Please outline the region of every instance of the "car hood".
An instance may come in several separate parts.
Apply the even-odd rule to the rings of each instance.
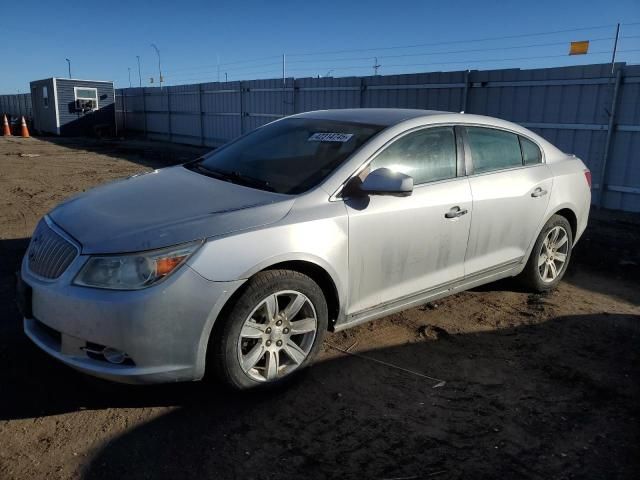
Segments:
[[[287,214],[294,202],[291,196],[254,189],[211,178],[189,170],[181,166],[158,170],[101,186],[72,198],[56,207],[49,215],[54,222],[78,241],[82,246],[82,254],[133,252],[158,248],[204,238],[223,235],[276,222]]]

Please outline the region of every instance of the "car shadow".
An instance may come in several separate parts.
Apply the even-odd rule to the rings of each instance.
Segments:
[[[442,474],[447,478],[544,477],[605,477],[612,472],[630,472],[638,467],[640,371],[637,347],[640,316],[588,315],[556,318],[542,324],[471,335],[449,336],[435,342],[422,342],[363,353],[386,364],[348,355],[320,362],[307,371],[304,378],[283,390],[234,395],[216,388],[185,391],[177,399],[175,390],[166,390],[178,408],[112,440],[95,455],[84,471],[84,479],[133,478],[424,478]],[[394,368],[390,365],[442,378],[447,384],[434,389],[438,382]],[[158,389],[147,397],[151,404],[158,404]]]
[[[340,333],[328,336],[322,358],[299,379],[282,389],[235,394],[215,384],[196,383],[138,387],[114,385],[91,380],[61,365],[16,336],[3,353],[0,376],[4,391],[0,420],[38,417],[85,410],[110,409],[118,419],[118,410],[145,407],[169,407],[98,447],[81,472],[84,479],[132,478],[428,478],[442,474],[446,478],[570,478],[633,477],[640,467],[640,350],[640,315],[600,315],[563,316],[538,324],[479,333],[441,336],[438,341],[420,341],[401,346],[355,352],[367,358],[337,352],[329,346],[340,342]],[[421,375],[444,379],[444,386],[435,387],[440,382]]]

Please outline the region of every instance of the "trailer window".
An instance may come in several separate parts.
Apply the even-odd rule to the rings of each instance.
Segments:
[[[49,105],[48,90],[47,86],[43,86],[42,89],[43,106],[47,109]]]
[[[98,109],[98,103],[97,88],[74,87],[76,109],[82,111],[92,111]]]

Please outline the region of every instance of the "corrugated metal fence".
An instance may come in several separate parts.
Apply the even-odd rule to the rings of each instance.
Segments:
[[[5,114],[15,116],[24,116],[28,118],[32,118],[31,94],[27,93],[28,94],[18,94],[0,95],[0,114]]]
[[[142,131],[150,138],[198,145],[217,146],[250,130],[284,115],[317,109],[375,107],[397,107],[460,111],[499,117],[521,124],[537,132],[565,151],[582,157],[594,174],[594,201],[598,202],[604,176],[607,187],[601,202],[605,207],[640,212],[640,66],[617,65],[613,76],[609,64],[584,66],[529,70],[510,69],[504,70],[413,74],[365,77],[281,79],[207,83],[159,88],[129,88],[116,91],[117,118],[120,128]]]
[[[498,117],[519,123],[537,132],[565,151],[580,156],[592,171],[594,180],[593,199],[608,208],[640,212],[640,66],[616,65],[616,74],[612,75],[610,64],[527,70],[517,69],[447,72],[364,77],[280,79],[206,83],[158,88],[129,88],[116,90],[116,117],[120,129],[141,131],[153,139],[215,147],[281,116],[310,110],[334,108],[395,107],[461,111]],[[601,200],[600,193],[603,182],[606,186]],[[0,109],[11,111],[0,103]]]

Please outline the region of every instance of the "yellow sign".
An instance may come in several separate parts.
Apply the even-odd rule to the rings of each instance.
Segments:
[[[573,41],[575,42],[571,42],[570,47],[569,55],[583,55],[588,53],[589,43],[589,41]]]

